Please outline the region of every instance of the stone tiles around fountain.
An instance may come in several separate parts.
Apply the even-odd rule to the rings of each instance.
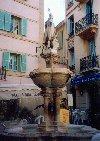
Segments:
[[[8,133],[8,128],[3,131],[4,132],[0,133],[0,141],[9,141],[7,140],[14,141],[41,141],[39,140],[44,141],[48,140],[51,141],[68,141],[66,140],[71,141],[91,141],[92,136],[96,134],[96,133],[100,133],[100,131],[95,129],[88,126],[82,125],[67,125],[66,127],[67,131],[66,132],[62,132],[56,131],[55,130],[52,132],[48,132],[44,130],[45,131],[39,131],[39,126],[35,124],[29,124],[17,126],[14,121],[14,123],[11,124],[11,126],[9,124],[9,129],[10,129]],[[16,127],[20,127],[17,129],[20,130],[16,132]],[[13,129],[15,128],[15,130],[11,130],[13,127]],[[13,126],[12,125],[14,125],[15,123],[15,127]]]
[[[43,132],[45,133],[41,132],[37,132],[32,134],[28,134],[22,133],[24,134],[20,134],[8,133],[10,134],[5,133],[0,135],[0,140],[3,141],[7,141],[7,139],[12,139],[9,141],[41,141],[39,140],[43,141],[47,140],[52,141],[68,141],[66,140],[71,141],[91,141],[92,136],[96,134],[91,133],[93,134],[81,133],[77,132],[79,133],[69,133],[71,134],[67,133],[55,132],[50,133],[52,132]]]

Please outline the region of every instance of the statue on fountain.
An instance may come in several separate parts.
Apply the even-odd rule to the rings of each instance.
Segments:
[[[51,49],[51,52],[58,54],[57,53],[59,45],[57,37],[57,33],[56,33],[53,21],[53,16],[50,12],[49,17],[46,23],[45,24],[45,30],[44,41],[44,45],[45,45],[47,49]]]

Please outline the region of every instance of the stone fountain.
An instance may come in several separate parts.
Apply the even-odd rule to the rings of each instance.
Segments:
[[[13,126],[9,125],[9,127],[2,126],[5,128],[3,132],[0,132],[0,141],[8,141],[6,140],[15,141],[43,141],[49,140],[52,141],[74,141],[91,141],[92,136],[98,132],[100,131],[84,125],[67,125],[65,126],[60,123],[60,103],[62,91],[62,88],[67,85],[66,84],[70,77],[72,73],[69,69],[65,68],[61,68],[58,63],[59,58],[58,54],[58,50],[59,44],[57,39],[57,35],[54,29],[52,14],[49,14],[49,18],[45,25],[45,31],[44,42],[43,46],[42,51],[39,56],[39,63],[39,68],[30,72],[30,76],[33,81],[37,86],[41,88],[41,93],[39,93],[43,96],[44,100],[44,112],[45,122],[39,125],[35,124],[30,124],[13,123]]]
[[[62,88],[65,86],[71,75],[71,71],[69,69],[65,68],[61,68],[58,63],[59,60],[58,51],[59,44],[57,39],[57,35],[54,28],[52,14],[50,14],[49,17],[48,21],[45,24],[45,31],[44,44],[42,49],[42,53],[40,54],[41,58],[39,62],[44,66],[37,69],[38,70],[33,70],[30,74],[30,76],[33,81],[37,86],[41,88],[42,92],[41,93],[44,98],[44,108],[45,126],[45,131],[61,131],[63,127],[60,124],[60,116],[59,118],[60,110],[60,103],[62,91]],[[45,59],[44,64],[40,61],[43,59]],[[41,124],[42,130],[43,128]]]

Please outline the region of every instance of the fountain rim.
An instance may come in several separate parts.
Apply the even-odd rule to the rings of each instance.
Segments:
[[[42,73],[47,74],[64,74],[69,75],[67,74],[71,75],[72,73],[69,69],[65,68],[46,68],[44,69],[35,69],[31,72],[29,73],[38,74],[44,74]]]

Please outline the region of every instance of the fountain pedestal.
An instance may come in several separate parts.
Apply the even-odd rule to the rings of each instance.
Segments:
[[[45,114],[46,126],[46,131],[52,131],[50,130],[54,131],[58,130],[59,121],[60,117],[59,119],[60,107],[60,99],[61,93],[57,91],[59,90],[52,88],[50,89],[49,87],[46,91],[46,93],[44,95],[44,114],[45,112],[44,116]]]
[[[39,131],[42,132],[66,132],[66,128],[60,123],[60,107],[61,95],[62,91],[61,93],[61,88],[42,88],[41,94],[44,98],[44,112],[45,122],[44,122],[40,125],[39,126]]]

